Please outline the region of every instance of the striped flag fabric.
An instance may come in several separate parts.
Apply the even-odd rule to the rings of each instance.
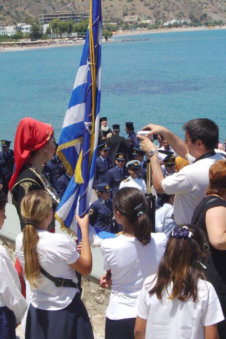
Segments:
[[[102,28],[101,0],[90,0],[90,15],[88,28],[86,38],[78,71],[75,80],[67,111],[66,112],[58,145],[57,154],[62,161],[67,171],[72,177],[66,190],[58,206],[55,217],[60,223],[62,228],[70,228],[73,232],[78,233],[76,221],[74,217],[76,213],[82,217],[88,210],[94,175],[99,129],[99,116],[101,93],[101,50]]]

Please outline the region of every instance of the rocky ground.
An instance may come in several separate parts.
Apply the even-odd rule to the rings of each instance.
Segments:
[[[92,323],[94,335],[95,339],[104,339],[104,335],[105,313],[108,302],[109,296],[110,291],[102,289],[99,285],[99,282],[89,277],[84,277],[82,281],[82,289],[83,287],[82,299],[86,307]],[[15,260],[14,253],[14,243],[1,237],[0,238],[1,242],[7,250],[11,257],[13,261]],[[24,333],[23,328],[21,325],[17,327],[17,339],[24,339]]]

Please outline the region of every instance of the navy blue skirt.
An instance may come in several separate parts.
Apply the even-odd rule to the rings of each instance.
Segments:
[[[15,330],[16,326],[16,321],[14,313],[9,309],[5,306],[6,307],[0,307],[0,338],[3,339],[16,339],[16,334]]]
[[[129,318],[117,320],[112,320],[108,318],[106,318],[105,327],[105,339],[134,339],[134,331],[136,318]]]
[[[79,296],[78,292],[72,302],[65,308],[60,310],[52,311],[42,310],[30,305],[28,312],[27,318],[25,335],[25,339],[92,339],[94,338],[91,324],[85,307]]]

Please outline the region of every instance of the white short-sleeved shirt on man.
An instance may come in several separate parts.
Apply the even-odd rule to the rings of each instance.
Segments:
[[[157,298],[156,294],[149,295],[149,292],[155,284],[155,274],[146,279],[138,299],[137,313],[138,317],[147,320],[146,328],[145,339],[197,339],[205,339],[204,327],[212,325],[222,321],[224,318],[218,297],[212,284],[206,281],[200,279],[198,283],[198,299],[194,303],[192,298],[186,301],[181,301],[177,299],[170,300],[168,297],[172,290],[172,286],[168,287],[168,292],[163,292],[162,300]]]
[[[39,258],[40,266],[50,274],[55,277],[71,279],[76,283],[77,281],[76,273],[69,265],[74,263],[79,259],[79,254],[76,249],[76,245],[75,241],[62,234],[39,230],[38,233],[39,238],[37,246],[37,250]],[[78,290],[77,288],[65,287],[56,287],[54,283],[42,274],[40,274],[40,278],[38,278],[38,289],[34,288],[29,285],[30,289],[30,301],[34,307],[45,310],[57,310],[65,308],[70,304]],[[23,268],[24,268],[24,253],[22,248],[23,234],[21,232],[16,239],[16,256],[20,261]]]
[[[172,175],[167,177],[162,180],[162,186],[165,193],[171,195],[175,194],[174,205],[174,219],[177,225],[181,225],[186,224],[191,222],[192,216],[195,208],[205,195],[206,191],[209,181],[209,169],[216,161],[226,159],[220,154],[218,153],[214,155],[207,158],[201,159],[183,168],[178,172]]]

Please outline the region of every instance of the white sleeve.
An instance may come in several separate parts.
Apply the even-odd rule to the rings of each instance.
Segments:
[[[112,242],[116,239],[114,238],[110,239],[106,239],[102,241],[101,246],[101,250],[103,258],[103,266],[104,270],[108,270],[112,268],[112,265],[117,265],[114,253],[114,247],[113,249],[114,242],[112,245]]]
[[[143,189],[143,193],[146,193],[147,192],[147,188],[144,178],[142,181]]]
[[[142,288],[142,289],[139,294],[138,300],[137,303],[137,316],[143,319],[147,320],[148,318],[149,311],[149,307],[147,302],[148,296],[148,291],[146,291],[145,286],[145,281]]]
[[[214,288],[212,284],[208,283],[208,300],[206,310],[203,316],[202,322],[203,320],[203,326],[208,326],[216,324],[224,320],[224,316],[222,310],[218,297]]]
[[[16,318],[16,323],[20,323],[23,316],[27,308],[27,304],[25,299],[22,295],[20,291],[20,285],[19,278],[15,269],[10,259],[11,258],[2,257],[1,255],[0,260],[0,270],[1,274],[0,289],[0,293],[3,298],[5,306],[9,308],[14,314]]]
[[[79,256],[79,254],[76,248],[76,244],[75,240],[71,239],[68,239],[66,236],[62,235],[62,240],[61,238],[57,245],[57,256],[59,257],[69,265],[74,263],[78,260]]]
[[[183,170],[180,171],[163,179],[162,182],[162,186],[165,193],[170,195],[173,194],[179,193],[184,194],[190,191],[192,187],[192,185],[183,171]]]

